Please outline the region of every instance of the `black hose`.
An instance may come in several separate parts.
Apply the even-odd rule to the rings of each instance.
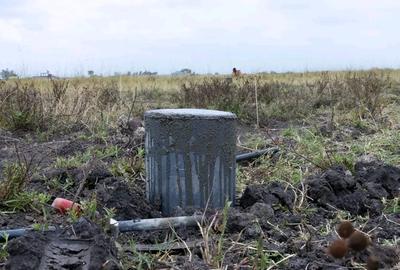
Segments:
[[[279,150],[277,147],[272,147],[274,148],[269,148],[256,151],[248,153],[236,155],[236,162],[240,162],[249,160],[254,159],[267,154],[272,156],[276,154]]]
[[[4,242],[4,241],[19,237],[24,235],[30,231],[31,231],[35,230],[31,227],[32,228],[23,228],[4,230],[0,230],[0,242]],[[49,226],[48,228],[43,231],[54,231],[57,229],[53,226]]]

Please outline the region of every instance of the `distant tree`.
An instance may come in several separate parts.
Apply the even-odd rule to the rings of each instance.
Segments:
[[[153,72],[145,70],[144,72],[140,72],[139,75],[144,75],[147,76],[145,75],[150,76],[154,76],[158,74],[157,72]]]
[[[132,74],[129,70],[127,73],[127,76],[131,76]]]
[[[12,77],[16,77],[17,75],[13,70],[5,69],[5,70],[3,69],[0,74],[0,76],[1,78],[6,80]]]
[[[95,74],[93,70],[89,70],[88,72],[88,76],[91,77],[93,77]]]
[[[184,68],[180,70],[172,73],[172,75],[195,75],[194,71],[193,73],[191,69],[187,68]]]

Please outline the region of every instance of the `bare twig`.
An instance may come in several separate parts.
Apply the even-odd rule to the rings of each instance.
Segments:
[[[267,270],[274,269],[272,268],[276,267],[281,263],[291,258],[292,257],[296,256],[296,254],[292,254],[290,255],[289,255],[285,257],[277,262],[275,263],[274,261],[274,265],[267,268]]]

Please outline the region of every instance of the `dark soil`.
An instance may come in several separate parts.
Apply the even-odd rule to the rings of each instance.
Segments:
[[[282,265],[279,269],[346,269],[351,266],[352,260],[365,263],[369,255],[373,255],[379,258],[380,269],[392,269],[400,260],[400,249],[386,247],[378,244],[388,240],[397,239],[400,235],[400,213],[382,215],[383,208],[382,199],[391,199],[399,196],[400,180],[400,168],[390,166],[375,162],[365,163],[361,162],[356,164],[354,174],[341,167],[334,167],[321,174],[311,177],[305,182],[308,193],[308,209],[318,209],[313,213],[298,213],[291,211],[294,199],[294,191],[285,187],[285,184],[276,182],[263,185],[255,185],[247,187],[240,201],[241,208],[232,209],[229,216],[228,225],[228,230],[233,233],[243,232],[243,238],[256,239],[262,236],[275,244],[273,249],[283,253],[296,255],[288,260],[286,266]],[[338,209],[348,211],[352,216],[369,214],[370,218],[360,229],[365,232],[369,232],[374,243],[371,247],[360,253],[351,252],[344,258],[340,260],[333,258],[326,253],[327,244],[338,237],[333,235],[323,237],[319,232],[330,220],[334,219]],[[308,234],[308,239],[300,239],[299,235],[302,229]],[[254,226],[255,219],[263,231],[257,230]]]
[[[365,212],[359,212],[359,204],[353,207],[341,200],[343,191],[349,197],[358,198],[356,194],[362,189],[362,183],[378,182],[383,186],[389,184],[393,185],[398,184],[400,180],[397,176],[398,168],[377,163],[357,164],[354,175],[340,167],[334,167],[321,174],[312,177],[306,181],[306,186],[309,190],[307,204],[302,210],[295,209],[295,193],[286,183],[274,182],[262,185],[251,185],[247,187],[240,199],[240,205],[230,208],[228,215],[227,226],[225,234],[228,239],[236,240],[240,239],[241,243],[254,243],[254,241],[262,241],[263,249],[282,254],[295,254],[277,268],[282,269],[348,269],[356,263],[364,264],[371,255],[379,258],[379,269],[393,269],[400,261],[400,249],[386,246],[385,241],[392,241],[400,236],[400,214],[396,213],[372,216],[365,222],[361,223],[355,222],[355,228],[369,233],[372,240],[372,245],[362,252],[351,251],[343,259],[336,259],[327,254],[327,248],[330,243],[340,237],[333,231],[325,235],[321,233],[328,224],[333,227],[339,222],[337,218],[337,209],[346,210],[354,217],[361,213],[365,215],[372,212],[368,208],[370,200],[376,200],[371,192],[365,191],[366,195],[361,201],[365,206]],[[162,231],[155,231],[147,233],[137,233],[121,236],[121,239],[133,238],[143,243],[158,243],[168,238],[168,232]],[[225,255],[225,264],[230,266],[239,265],[248,254],[241,249],[233,249]],[[320,196],[323,192],[314,192],[316,183],[321,183],[321,189],[326,185],[339,191],[337,197],[321,197],[337,199],[323,204]],[[194,258],[189,267],[187,262],[178,265],[183,269],[206,269],[200,252],[194,252]],[[184,228],[176,230],[178,234],[187,241],[201,238],[197,228]],[[390,199],[393,193],[389,192],[381,198]],[[212,214],[206,224],[210,221]]]
[[[385,213],[383,201],[400,197],[400,169],[373,160],[357,162],[352,171],[336,166],[306,179],[304,183],[305,197],[299,209],[302,186],[294,187],[282,182],[248,185],[237,204],[229,209],[223,245],[225,250],[224,265],[229,265],[228,269],[248,269],[259,263],[259,251],[255,248],[259,242],[269,261],[277,261],[287,258],[276,267],[282,269],[348,269],[356,263],[365,264],[370,254],[378,258],[381,269],[393,269],[399,262],[400,249],[396,244],[400,236],[400,215],[399,211]],[[49,193],[53,198],[60,197],[72,200],[83,184],[78,201],[96,199],[98,213],[104,216],[106,208],[115,210],[115,219],[119,220],[162,217],[157,207],[148,203],[145,194],[145,183],[139,176],[133,180],[113,175],[110,168],[111,159],[102,160],[94,159],[77,168],[54,168],[54,162],[58,156],[69,157],[86,151],[88,147],[125,146],[133,141],[121,135],[111,137],[108,141],[75,139],[58,138],[50,143],[27,143],[25,139],[1,132],[9,139],[0,143],[0,168],[7,162],[16,161],[15,142],[22,153],[35,159],[38,165],[37,172],[27,185],[25,189]],[[8,269],[119,269],[118,262],[127,254],[115,248],[114,241],[107,236],[100,227],[84,219],[71,226],[71,220],[48,207],[48,215],[45,220],[41,213],[33,211],[12,213],[0,213],[0,229],[26,227],[35,223],[47,223],[57,226],[57,231],[49,233],[31,232],[24,236],[10,241],[7,247],[10,256],[4,267]],[[357,229],[369,234],[373,244],[362,252],[351,251],[343,259],[335,259],[326,253],[328,245],[338,237],[334,230],[344,213],[348,213],[348,217]],[[178,228],[174,231],[166,230],[120,234],[116,241],[125,249],[131,240],[137,244],[155,244],[179,237],[184,241],[203,240],[197,227],[187,228]],[[189,255],[185,248],[169,252],[174,259],[174,266],[180,269],[211,269],[198,246],[191,249],[192,260],[188,261]],[[210,245],[215,247],[219,239],[223,218],[220,210],[216,213],[210,210],[205,216],[204,227],[217,217],[210,232]],[[187,209],[178,209],[175,215],[186,215],[195,212]],[[55,187],[49,183],[55,178],[65,188]],[[129,149],[120,155],[129,156],[133,150]],[[160,269],[169,267],[160,265]]]
[[[322,174],[314,176],[306,181],[308,188],[308,194],[312,199],[314,203],[325,208],[335,209],[335,208],[348,211],[353,215],[363,215],[368,214],[373,217],[379,216],[382,212],[383,208],[382,198],[392,199],[399,196],[400,192],[400,169],[395,167],[390,166],[373,162],[369,163],[360,162],[355,165],[355,173],[352,173],[343,167],[333,167]]]
[[[117,262],[117,251],[115,246],[108,236],[106,236],[98,226],[91,222],[85,219],[81,219],[69,229],[65,231],[60,230],[49,233],[31,232],[10,242],[8,248],[10,258],[5,265],[5,269],[43,270],[48,269],[80,269],[84,270],[99,269],[120,269]]]
[[[113,177],[104,179],[101,183],[98,183],[96,188],[97,192],[97,197],[99,204],[99,211],[103,211],[104,207],[110,208],[114,208],[116,211],[115,219],[120,220],[151,218],[159,217],[162,215],[153,207],[151,207],[147,201],[144,191],[145,191],[144,183],[132,187],[127,185],[122,179]]]

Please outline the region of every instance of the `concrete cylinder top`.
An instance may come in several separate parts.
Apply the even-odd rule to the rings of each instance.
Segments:
[[[144,114],[146,135],[145,139],[146,155],[146,169],[147,185],[146,190],[149,201],[154,204],[160,204],[163,214],[172,214],[177,207],[186,208],[198,208],[203,209],[207,206],[211,208],[219,208],[224,206],[226,200],[234,201],[235,195],[235,174],[236,164],[235,160],[236,140],[236,114],[222,111],[199,109],[161,109],[148,111]]]

